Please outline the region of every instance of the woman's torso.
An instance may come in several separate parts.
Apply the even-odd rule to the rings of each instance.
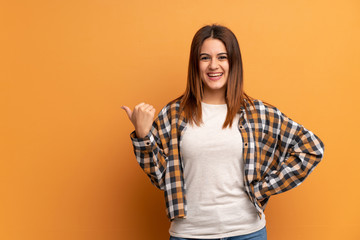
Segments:
[[[245,192],[244,187],[244,176],[242,152],[242,138],[238,128],[239,114],[235,117],[231,128],[221,129],[226,116],[227,110],[226,104],[222,105],[214,105],[202,103],[202,116],[203,124],[199,127],[188,124],[180,142],[180,149],[184,171],[184,176],[186,188],[186,195],[188,211],[187,218],[177,218],[172,221],[169,232],[173,236],[188,238],[218,238],[246,234],[259,230],[265,226],[265,217],[260,219],[254,206]]]

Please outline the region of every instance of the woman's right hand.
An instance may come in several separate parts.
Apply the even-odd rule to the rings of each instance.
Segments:
[[[120,107],[125,110],[130,120],[134,126],[135,128],[136,136],[139,138],[143,138],[148,134],[151,129],[156,110],[155,109],[152,105],[147,104],[143,103],[139,103],[141,104],[136,105],[133,111],[129,108],[130,107],[124,106]]]

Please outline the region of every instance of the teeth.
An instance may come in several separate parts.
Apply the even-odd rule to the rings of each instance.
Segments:
[[[207,74],[211,77],[220,76],[223,74],[221,73],[218,73],[214,74]]]

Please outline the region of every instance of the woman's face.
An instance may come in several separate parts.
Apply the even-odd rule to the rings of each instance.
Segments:
[[[229,72],[229,65],[227,52],[225,46],[222,41],[217,39],[209,38],[204,41],[200,50],[200,54],[199,67],[201,79],[204,84],[204,92],[205,94],[213,92],[224,91],[225,93],[227,80]]]

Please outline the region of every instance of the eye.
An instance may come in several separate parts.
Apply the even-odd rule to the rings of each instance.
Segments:
[[[227,59],[227,56],[225,55],[221,55],[223,56],[219,56],[219,58],[220,60]]]
[[[204,56],[200,57],[200,60],[208,60],[210,58],[207,56]]]

